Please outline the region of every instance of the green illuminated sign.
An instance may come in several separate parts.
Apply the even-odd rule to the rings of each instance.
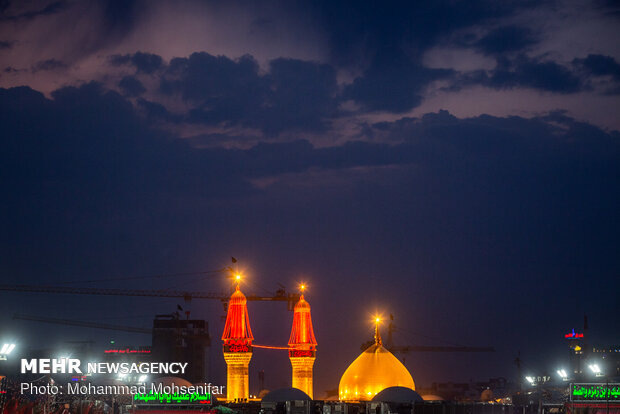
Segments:
[[[211,394],[209,393],[202,394],[197,392],[191,393],[159,393],[151,391],[150,393],[134,394],[133,398],[135,402],[155,403],[166,404],[189,404],[193,403],[204,404],[211,404]]]
[[[616,401],[620,402],[620,384],[616,383],[602,384],[595,384],[592,383],[588,384],[571,384],[571,401]]]

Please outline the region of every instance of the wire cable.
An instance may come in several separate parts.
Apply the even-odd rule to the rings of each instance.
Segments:
[[[290,347],[282,347],[274,346],[260,345],[252,344],[252,347],[266,349],[286,350],[290,349],[288,348]]]

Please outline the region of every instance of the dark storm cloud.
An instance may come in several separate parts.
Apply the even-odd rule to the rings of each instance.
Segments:
[[[14,48],[18,57],[28,49],[34,50],[37,44],[43,48],[33,55],[61,56],[62,60],[72,65],[92,56],[101,49],[114,50],[118,45],[136,26],[136,18],[144,12],[144,8],[138,8],[135,1],[104,0],[95,2],[87,2],[35,0],[27,2],[15,1],[5,3],[4,9],[0,11],[0,23],[4,21],[7,28],[12,24],[11,35],[18,46]],[[32,56],[26,66],[34,65]]]
[[[162,105],[156,102],[149,101],[144,99],[138,99],[137,103],[139,108],[141,108],[145,113],[148,120],[155,121],[161,121],[174,123],[178,123],[183,120],[183,116],[175,114],[173,114],[169,111]]]
[[[35,235],[24,230],[35,225],[40,233],[36,243],[48,245],[49,249],[41,255],[61,266],[68,260],[80,267],[81,259],[66,259],[81,248],[75,246],[61,253],[53,246],[55,238],[76,241],[82,239],[85,246],[94,246],[108,237],[119,237],[126,232],[150,233],[142,224],[182,206],[178,200],[185,197],[207,200],[216,197],[226,197],[238,192],[248,194],[252,188],[236,171],[228,169],[217,156],[193,151],[183,142],[173,140],[165,134],[146,126],[148,119],[143,120],[137,116],[130,102],[118,94],[102,89],[100,85],[92,83],[78,88],[68,87],[53,92],[53,100],[48,100],[41,94],[25,87],[0,91],[0,122],[3,126],[3,146],[0,170],[3,191],[8,191],[12,196],[2,205],[3,218],[0,224],[3,228],[2,249],[6,252]],[[28,254],[24,251],[15,253],[16,262]]]
[[[335,71],[328,65],[283,58],[272,60],[269,64],[269,72],[264,75],[259,73],[258,63],[250,56],[244,56],[236,60],[223,56],[214,56],[204,52],[192,54],[189,58],[176,58],[171,61],[161,81],[161,91],[166,94],[177,94],[193,105],[193,109],[189,112],[188,121],[213,125],[227,124],[261,128],[266,134],[276,134],[287,129],[321,130],[325,128],[325,122],[336,111],[336,97],[337,87]]]
[[[175,58],[171,60],[161,84],[162,91],[166,93],[180,93],[184,100],[199,102],[203,101],[206,97],[223,93],[228,89],[234,89],[236,94],[240,93],[239,88],[248,88],[247,92],[254,91],[261,92],[258,71],[258,63],[249,55],[243,56],[236,61],[224,56],[214,56],[204,52],[192,54],[189,58]]]
[[[524,51],[524,49],[537,43],[537,40],[529,28],[521,26],[505,26],[494,29],[473,44],[484,53],[489,55],[502,54],[508,52]]]
[[[251,56],[245,56],[235,61],[224,56],[214,56],[204,52],[192,54],[189,58],[178,58],[172,59],[161,81],[161,91],[166,94],[178,94],[186,101],[190,102],[196,108],[191,112],[190,117],[193,121],[214,124],[225,122],[239,123],[244,119],[256,119],[268,87],[267,82],[258,75],[258,64]]]
[[[598,91],[605,95],[620,95],[620,64],[611,56],[589,54],[586,58],[575,58],[572,63],[576,70],[582,77],[587,88]]]
[[[358,64],[360,56],[367,57],[369,53],[378,53],[383,47],[402,48],[409,51],[414,57],[436,44],[438,39],[458,29],[485,22],[490,19],[508,16],[524,8],[533,6],[540,3],[528,1],[521,2],[515,1],[496,2],[483,0],[467,1],[457,1],[441,0],[430,2],[396,2],[380,3],[369,1],[361,1],[333,2],[325,1],[313,3],[313,12],[319,15],[329,35],[332,56],[335,63],[345,65]]]
[[[59,60],[51,58],[53,59],[49,59],[42,61],[40,61],[33,65],[31,69],[32,72],[45,71],[50,71],[69,68],[67,64]]]
[[[363,74],[345,91],[345,97],[356,100],[366,109],[399,112],[410,110],[421,103],[424,89],[429,82],[449,76],[450,72],[424,68],[421,62],[422,53],[436,44],[437,40],[448,35],[454,30],[510,14],[526,4],[514,2],[490,3],[486,1],[464,2],[460,1],[412,2],[379,3],[368,1],[356,2],[320,2],[314,4],[314,12],[318,14],[329,35],[332,62],[337,66],[359,66],[362,61]]]
[[[422,102],[424,89],[430,82],[451,76],[450,71],[425,68],[421,62],[421,54],[436,44],[438,40],[451,34],[454,30],[485,22],[493,18],[505,17],[524,7],[532,6],[533,2],[443,1],[423,2],[398,2],[378,3],[369,1],[353,2],[314,2],[310,12],[318,16],[329,36],[331,62],[337,67],[356,67],[364,72],[345,90],[345,99],[354,99],[367,110],[377,110],[403,112],[416,107]],[[502,48],[497,43],[506,41],[505,49],[516,48],[527,42],[525,33],[512,33],[507,29],[508,33],[498,32],[482,42],[479,46],[489,50]]]
[[[454,73],[450,70],[425,68],[397,49],[385,49],[376,61],[381,66],[371,66],[339,95],[335,69],[330,65],[291,59],[280,58],[270,61],[268,73],[264,75],[259,73],[258,63],[250,56],[244,56],[236,60],[223,56],[214,56],[204,52],[192,54],[189,58],[176,58],[171,61],[162,77],[161,91],[166,94],[178,94],[194,106],[188,117],[189,121],[214,125],[221,124],[240,125],[259,128],[268,134],[275,134],[288,129],[299,129],[309,131],[324,130],[328,121],[338,114],[337,107],[340,100],[354,100],[367,110],[383,110],[402,112],[418,106],[422,100],[422,94],[430,82],[447,78]],[[114,58],[116,63],[128,61],[129,56]]]
[[[10,66],[3,68],[3,72],[8,73],[16,73],[29,71],[26,69],[18,69]]]
[[[586,71],[589,75],[596,76],[610,76],[620,81],[620,65],[613,57],[597,54],[589,54],[586,58],[573,60],[573,64],[576,65]]]
[[[261,73],[257,61],[249,54],[234,60],[225,56],[215,56],[205,52],[195,53],[186,58],[174,58],[167,65],[159,55],[140,53],[112,56],[109,61],[114,65],[131,65],[136,67],[138,73],[148,73],[160,78],[159,93],[182,98],[190,107],[183,113],[173,114],[156,99],[139,104],[153,118],[168,122],[183,122],[217,126],[239,126],[259,129],[267,135],[275,136],[284,131],[291,130],[316,132],[326,130],[332,120],[345,114],[337,108],[341,102],[351,100],[358,104],[362,112],[372,111],[405,112],[421,105],[429,85],[436,81],[448,82],[446,89],[455,91],[471,85],[481,85],[495,89],[527,88],[560,94],[576,93],[592,87],[588,79],[600,73],[615,74],[617,62],[607,57],[592,56],[585,59],[577,59],[569,66],[519,53],[515,55],[496,54],[497,65],[493,70],[459,73],[450,69],[427,68],[399,48],[383,48],[371,65],[358,77],[342,88],[338,86],[334,66],[293,59],[278,58],[270,61],[266,73]],[[120,85],[124,93],[133,96],[143,93],[143,86],[135,76],[123,78]],[[513,50],[520,41],[508,46],[503,51]],[[613,92],[613,84],[604,93]]]
[[[616,0],[596,0],[595,3],[596,5],[605,9],[605,13],[608,15],[618,18],[620,18],[620,1]]]
[[[620,156],[620,143],[616,141],[620,134],[616,131],[608,132],[589,124],[577,121],[560,111],[552,112],[546,115],[529,119],[516,116],[506,117],[497,117],[486,115],[461,119],[443,110],[436,113],[429,113],[419,118],[405,117],[393,122],[381,122],[369,125],[370,129],[376,132],[378,137],[383,137],[393,142],[400,142],[404,145],[419,145],[426,142],[428,147],[437,150],[447,144],[453,148],[441,156],[458,158],[468,153],[477,157],[475,162],[492,163],[498,160],[510,160],[517,163],[534,155],[543,157],[531,161],[540,162],[556,158],[570,163],[572,159],[580,158],[587,159],[593,163],[602,160],[612,161]],[[438,151],[436,155],[441,155],[443,151]],[[473,158],[464,162],[473,162]],[[584,152],[587,147],[591,149]]]
[[[152,74],[163,66],[163,59],[158,55],[149,53],[137,52],[133,54],[119,55],[110,56],[110,63],[115,66],[127,65],[131,65],[135,67],[137,72],[140,72],[148,74]]]
[[[166,226],[172,211],[186,208],[175,200],[190,198],[195,202],[232,197],[244,198],[259,191],[249,182],[256,179],[304,172],[314,169],[338,171],[343,169],[385,166],[416,166],[416,172],[431,176],[436,187],[433,191],[445,211],[475,199],[470,213],[476,216],[476,203],[498,206],[484,228],[491,232],[493,223],[503,228],[524,224],[516,217],[544,214],[544,218],[555,230],[564,226],[579,232],[578,240],[591,240],[595,233],[610,246],[615,242],[610,237],[618,230],[611,219],[620,206],[620,198],[615,190],[620,184],[620,137],[617,132],[609,133],[587,123],[580,123],[559,112],[533,119],[482,116],[460,120],[444,111],[419,118],[404,118],[398,121],[368,125],[375,134],[374,142],[351,142],[333,147],[317,148],[307,141],[268,144],[262,143],[246,150],[217,148],[193,149],[168,134],[152,129],[123,97],[96,84],[89,84],[79,88],[64,88],[53,93],[52,101],[26,87],[0,91],[0,109],[4,140],[0,173],[4,192],[13,195],[3,206],[4,250],[18,248],[21,240],[48,240],[62,228],[68,238],[80,238],[65,226],[84,232],[105,225],[110,233],[136,219],[138,224],[155,220]],[[525,239],[515,239],[513,248],[522,248],[533,241]],[[538,218],[530,225],[537,226],[543,218]],[[407,196],[415,199],[418,195],[415,191]],[[540,243],[550,241],[541,235]]]
[[[138,96],[145,92],[146,90],[144,86],[136,77],[132,76],[125,76],[120,80],[118,85],[124,93],[125,95],[130,96]]]
[[[60,12],[66,9],[67,5],[65,1],[60,1],[50,2],[41,8],[34,10],[23,12],[18,14],[8,15],[7,16],[6,11],[11,2],[7,1],[0,7],[0,11],[3,13],[0,16],[0,20],[18,21],[29,20],[42,16],[47,16],[55,14]]]
[[[553,61],[545,61],[538,58],[532,58],[519,54],[516,58],[498,57],[496,66],[493,70],[487,71],[481,70],[459,74],[447,89],[452,90],[458,90],[464,86],[475,85],[481,85],[495,89],[529,88],[541,91],[562,94],[567,94],[579,92],[585,88],[585,79],[571,67],[565,66]]]
[[[107,30],[111,32],[117,32],[121,34],[126,34],[132,27],[135,22],[135,20],[141,10],[138,7],[136,0],[104,0],[104,11],[103,16]]]
[[[285,58],[270,60],[266,73],[261,73],[258,63],[250,54],[234,59],[224,56],[215,56],[205,52],[195,53],[186,58],[174,58],[167,65],[159,55],[140,53],[112,56],[109,61],[114,65],[133,65],[138,73],[147,73],[160,78],[159,93],[180,98],[190,105],[184,112],[173,115],[156,97],[141,104],[151,118],[171,122],[182,122],[225,127],[235,126],[255,128],[270,136],[276,136],[284,131],[326,131],[333,119],[352,114],[339,109],[339,104],[345,101],[352,101],[359,105],[359,112],[384,111],[401,114],[418,106],[423,102],[428,87],[438,80],[448,84],[444,89],[455,91],[474,84],[500,90],[524,88],[559,94],[568,94],[593,89],[601,93],[612,94],[618,85],[594,86],[589,79],[605,72],[617,77],[617,64],[612,58],[593,55],[585,59],[576,59],[571,66],[522,54],[503,54],[524,44],[521,38],[501,51],[494,42],[507,34],[492,35],[486,47],[496,52],[496,67],[488,71],[458,72],[451,69],[427,68],[400,48],[385,47],[376,55],[372,64],[350,83],[339,86],[336,80],[336,70],[332,65]],[[126,94],[134,96],[144,92],[143,86],[135,76],[123,78],[121,88]]]
[[[325,126],[324,121],[335,114],[337,103],[335,97],[337,89],[336,74],[333,68],[328,65],[292,59],[279,58],[271,61],[269,67],[269,75],[266,77],[270,86],[269,93],[266,97],[267,107],[265,129],[269,132],[275,132],[292,127],[307,130],[322,130]]]
[[[0,264],[11,282],[47,283],[67,278],[65,274],[97,276],[142,273],[148,268],[184,269],[191,265],[204,266],[206,253],[215,261],[223,248],[255,252],[263,268],[285,273],[311,263],[316,283],[350,285],[349,294],[330,301],[331,288],[316,294],[313,306],[328,314],[354,310],[370,287],[404,315],[426,311],[436,316],[431,324],[449,326],[460,313],[493,326],[506,323],[506,312],[488,312],[494,308],[519,309],[524,320],[511,320],[516,336],[492,338],[494,345],[509,349],[527,327],[531,334],[545,334],[530,323],[540,311],[523,305],[522,297],[553,304],[548,312],[566,313],[563,300],[573,302],[575,289],[580,289],[585,304],[614,303],[617,283],[620,194],[620,136],[556,112],[536,118],[478,116],[462,119],[443,111],[416,118],[367,125],[374,134],[373,142],[351,142],[330,147],[317,147],[309,142],[262,143],[248,149],[193,149],[171,134],[156,129],[150,119],[139,116],[148,103],[142,100],[135,109],[127,98],[93,83],[54,91],[51,100],[29,88],[0,89],[0,122],[3,140],[0,155],[0,191],[8,195],[0,207]],[[322,357],[331,378],[337,378],[343,354],[331,350]],[[411,286],[414,277],[426,290],[417,300],[394,291],[394,286]],[[352,325],[334,323],[325,316],[317,321],[328,339]],[[615,312],[604,312],[598,322],[613,328]],[[454,367],[434,368],[440,376],[453,375]],[[277,180],[263,188],[252,184],[263,179]],[[595,273],[598,284],[583,283]],[[33,313],[45,312],[33,303]],[[554,298],[543,296],[553,288]],[[294,262],[281,271],[285,261]]]
[[[522,55],[514,60],[500,59],[497,66],[492,75],[488,80],[488,85],[497,88],[508,88],[521,87],[530,88],[559,93],[573,93],[579,91],[582,85],[580,78],[573,73],[570,69],[552,61],[542,61]]]
[[[403,112],[418,106],[422,102],[424,89],[430,82],[440,79],[445,79],[454,73],[450,70],[425,68],[420,64],[415,63],[412,58],[398,49],[386,48],[378,53],[370,67],[359,77],[354,80],[352,84],[347,86],[344,92],[344,99],[352,99],[369,110],[384,110],[394,112]]]
[[[527,159],[533,152],[549,160],[559,157],[567,157],[567,162],[574,158],[585,157],[593,162],[617,160],[620,156],[617,132],[607,133],[589,124],[577,122],[561,113],[553,113],[545,117],[526,119],[517,117],[501,118],[488,116],[460,119],[444,111],[419,118],[404,118],[398,121],[369,125],[385,143],[351,142],[336,147],[316,148],[306,140],[287,143],[259,144],[247,150],[233,149],[192,149],[169,135],[150,128],[125,98],[92,82],[79,88],[67,87],[54,91],[52,101],[26,87],[0,90],[0,101],[6,133],[4,173],[14,177],[36,177],[43,180],[54,179],[81,180],[84,175],[98,182],[118,178],[114,185],[126,184],[125,176],[139,172],[148,175],[135,182],[146,183],[158,182],[147,190],[183,182],[196,184],[209,181],[211,174],[248,179],[257,177],[304,171],[312,167],[335,169],[363,166],[417,163],[424,159],[432,164],[439,157],[462,163],[476,162],[490,163],[488,167],[499,168],[507,159],[516,162]],[[420,156],[447,146],[452,147],[448,152],[437,151],[434,157],[427,158]],[[55,162],[62,167],[56,170],[51,169]],[[39,119],[36,124],[28,123],[29,119]],[[13,175],[17,170],[29,173]],[[140,105],[148,106],[149,102],[141,101]]]

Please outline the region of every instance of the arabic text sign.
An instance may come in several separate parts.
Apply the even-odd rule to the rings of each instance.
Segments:
[[[571,384],[571,393],[570,395],[571,401],[615,401],[620,402],[620,383],[614,383],[605,384],[595,383],[589,383],[587,384]]]
[[[211,394],[209,393],[202,394],[197,392],[191,393],[159,393],[151,391],[151,392],[144,394],[135,394],[133,399],[136,404],[145,403],[174,404],[211,404]]]

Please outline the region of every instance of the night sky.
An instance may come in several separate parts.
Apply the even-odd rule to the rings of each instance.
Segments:
[[[221,269],[235,256],[246,278],[241,288],[245,293],[270,294],[281,284],[291,291],[305,280],[319,347],[315,371],[315,396],[337,387],[340,376],[372,334],[372,314],[394,315],[396,344],[495,346],[493,354],[408,354],[405,363],[419,387],[441,380],[467,381],[502,376],[516,381],[515,357],[519,351],[527,374],[553,374],[569,357],[563,334],[582,327],[584,312],[589,317],[589,340],[597,345],[620,344],[620,4],[616,1],[512,1],[452,0],[408,2],[13,1],[0,0],[0,275],[3,283],[208,291],[226,291],[229,282],[222,276],[138,277]],[[15,338],[21,348],[51,346],[71,339],[149,345],[150,336],[13,321],[12,312],[147,327],[155,314],[173,313],[182,300],[0,292],[0,338]],[[283,303],[249,303],[249,310],[256,343],[282,346],[288,339],[292,317]],[[265,369],[268,389],[290,382],[290,364],[284,351],[256,350],[250,369],[251,392],[258,391],[257,370]],[[226,384],[220,345],[223,311],[219,301],[193,301],[192,317],[208,319],[212,338],[213,383]]]

